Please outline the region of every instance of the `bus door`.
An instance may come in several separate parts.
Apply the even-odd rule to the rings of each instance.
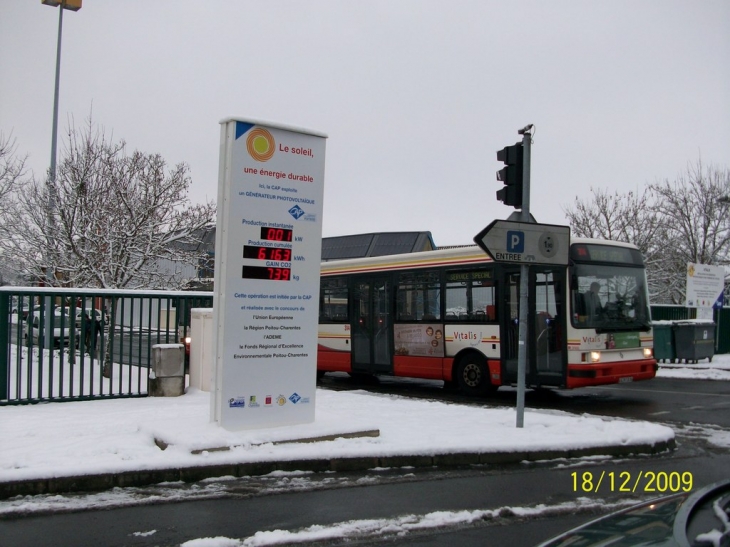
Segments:
[[[530,288],[533,301],[532,320],[535,327],[531,352],[535,365],[530,369],[534,384],[554,386],[564,386],[566,382],[567,368],[567,341],[565,337],[567,312],[566,289],[566,268],[559,266],[532,267]]]
[[[564,335],[566,326],[565,268],[560,266],[531,266],[528,288],[529,299],[528,322],[527,385],[565,386],[567,367],[567,342]],[[516,269],[506,268],[504,272],[504,292],[505,311],[502,315],[500,328],[502,332],[502,373],[504,383],[517,383],[517,374],[519,339],[520,272]]]
[[[352,360],[351,365],[353,373],[363,373],[372,374],[393,372],[392,357],[392,336],[391,295],[392,285],[389,277],[369,278],[364,279],[358,278],[354,280],[351,290],[351,334],[352,346],[351,352]]]

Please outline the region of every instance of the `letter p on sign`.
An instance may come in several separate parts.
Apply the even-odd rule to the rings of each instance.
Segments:
[[[524,232],[520,231],[507,231],[507,241],[506,245],[507,249],[507,252],[514,253],[524,253]]]

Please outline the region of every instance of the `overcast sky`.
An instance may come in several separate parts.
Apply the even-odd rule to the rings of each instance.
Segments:
[[[132,149],[162,154],[169,163],[188,162],[192,174],[191,198],[196,203],[217,197],[220,119],[236,116],[312,129],[328,134],[323,228],[325,236],[382,231],[431,231],[437,245],[470,243],[474,235],[495,218],[506,218],[513,210],[496,201],[497,150],[519,141],[518,128],[535,124],[532,160],[532,214],[542,223],[566,224],[563,209],[577,197],[588,199],[591,187],[628,192],[655,180],[672,179],[698,159],[726,168],[730,163],[730,4],[727,0],[495,1],[482,0],[272,1],[216,0],[85,0],[79,12],[64,12],[59,127],[61,139],[72,117],[79,126],[89,116]],[[3,0],[0,15],[0,132],[13,135],[36,176],[41,176],[49,166],[58,11],[36,0]]]

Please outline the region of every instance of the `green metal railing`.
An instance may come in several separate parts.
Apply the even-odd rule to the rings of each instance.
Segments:
[[[180,343],[189,332],[191,309],[198,307],[212,307],[212,294],[208,292],[154,291],[130,291],[17,287],[0,287],[0,405],[108,398],[147,396],[153,345],[157,344]]]
[[[715,321],[717,325],[717,329],[718,335],[716,336],[717,344],[717,348],[716,353],[721,354],[730,353],[730,307],[726,307],[715,311]]]
[[[696,308],[688,308],[684,306],[664,305],[652,305],[651,310],[652,320],[658,321],[661,320],[683,320],[694,319],[696,316]]]

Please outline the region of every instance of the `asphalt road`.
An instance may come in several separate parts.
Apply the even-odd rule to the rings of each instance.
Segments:
[[[730,382],[655,378],[651,381],[631,384],[618,384],[581,390],[539,394],[533,397],[533,402],[537,407],[561,409],[576,413],[580,412],[658,422],[710,424],[730,428]]]
[[[650,381],[625,384],[619,384],[574,390],[557,390],[527,391],[525,400],[526,408],[547,408],[577,413],[587,413],[656,422],[697,423],[730,427],[730,382],[656,378]],[[370,391],[393,393],[405,396],[440,400],[462,404],[486,406],[515,406],[516,390],[512,388],[501,388],[498,392],[483,398],[466,397],[457,391],[444,390],[442,382],[438,381],[380,378],[373,380],[354,379],[343,375],[326,375],[320,382],[321,387],[338,390],[365,389]]]
[[[328,540],[317,545],[342,545],[475,546],[508,544],[512,547],[529,546],[605,512],[607,502],[621,500],[650,498],[691,484],[692,490],[730,476],[730,449],[716,446],[708,440],[716,433],[729,434],[730,383],[661,379],[646,383],[569,392],[528,393],[527,406],[645,419],[665,423],[676,429],[678,450],[655,457],[546,462],[505,466],[483,466],[460,469],[396,469],[353,474],[315,474],[271,489],[263,478],[246,478],[222,482],[214,489],[209,481],[204,485],[216,494],[199,499],[174,503],[154,503],[163,488],[200,492],[202,485],[148,487],[139,493],[140,505],[110,509],[0,518],[0,536],[3,546],[177,545],[189,539],[217,536],[243,539],[263,530],[296,530],[313,524],[328,525],[356,519],[390,518],[406,514],[422,515],[436,511],[489,510],[510,507],[535,507],[539,504],[554,508],[546,516],[526,519],[507,511],[468,525],[390,536],[367,534],[347,540]],[[413,396],[430,397],[439,390],[430,385],[397,387],[381,385],[371,386],[374,390],[407,391]],[[469,404],[505,405],[514,400],[514,393],[501,391],[489,400],[472,400]],[[595,507],[581,511],[556,509],[562,504],[580,499],[595,502]],[[658,477],[675,477],[674,486],[659,481]],[[356,383],[338,389],[362,389]],[[441,389],[444,398],[458,397]]]

